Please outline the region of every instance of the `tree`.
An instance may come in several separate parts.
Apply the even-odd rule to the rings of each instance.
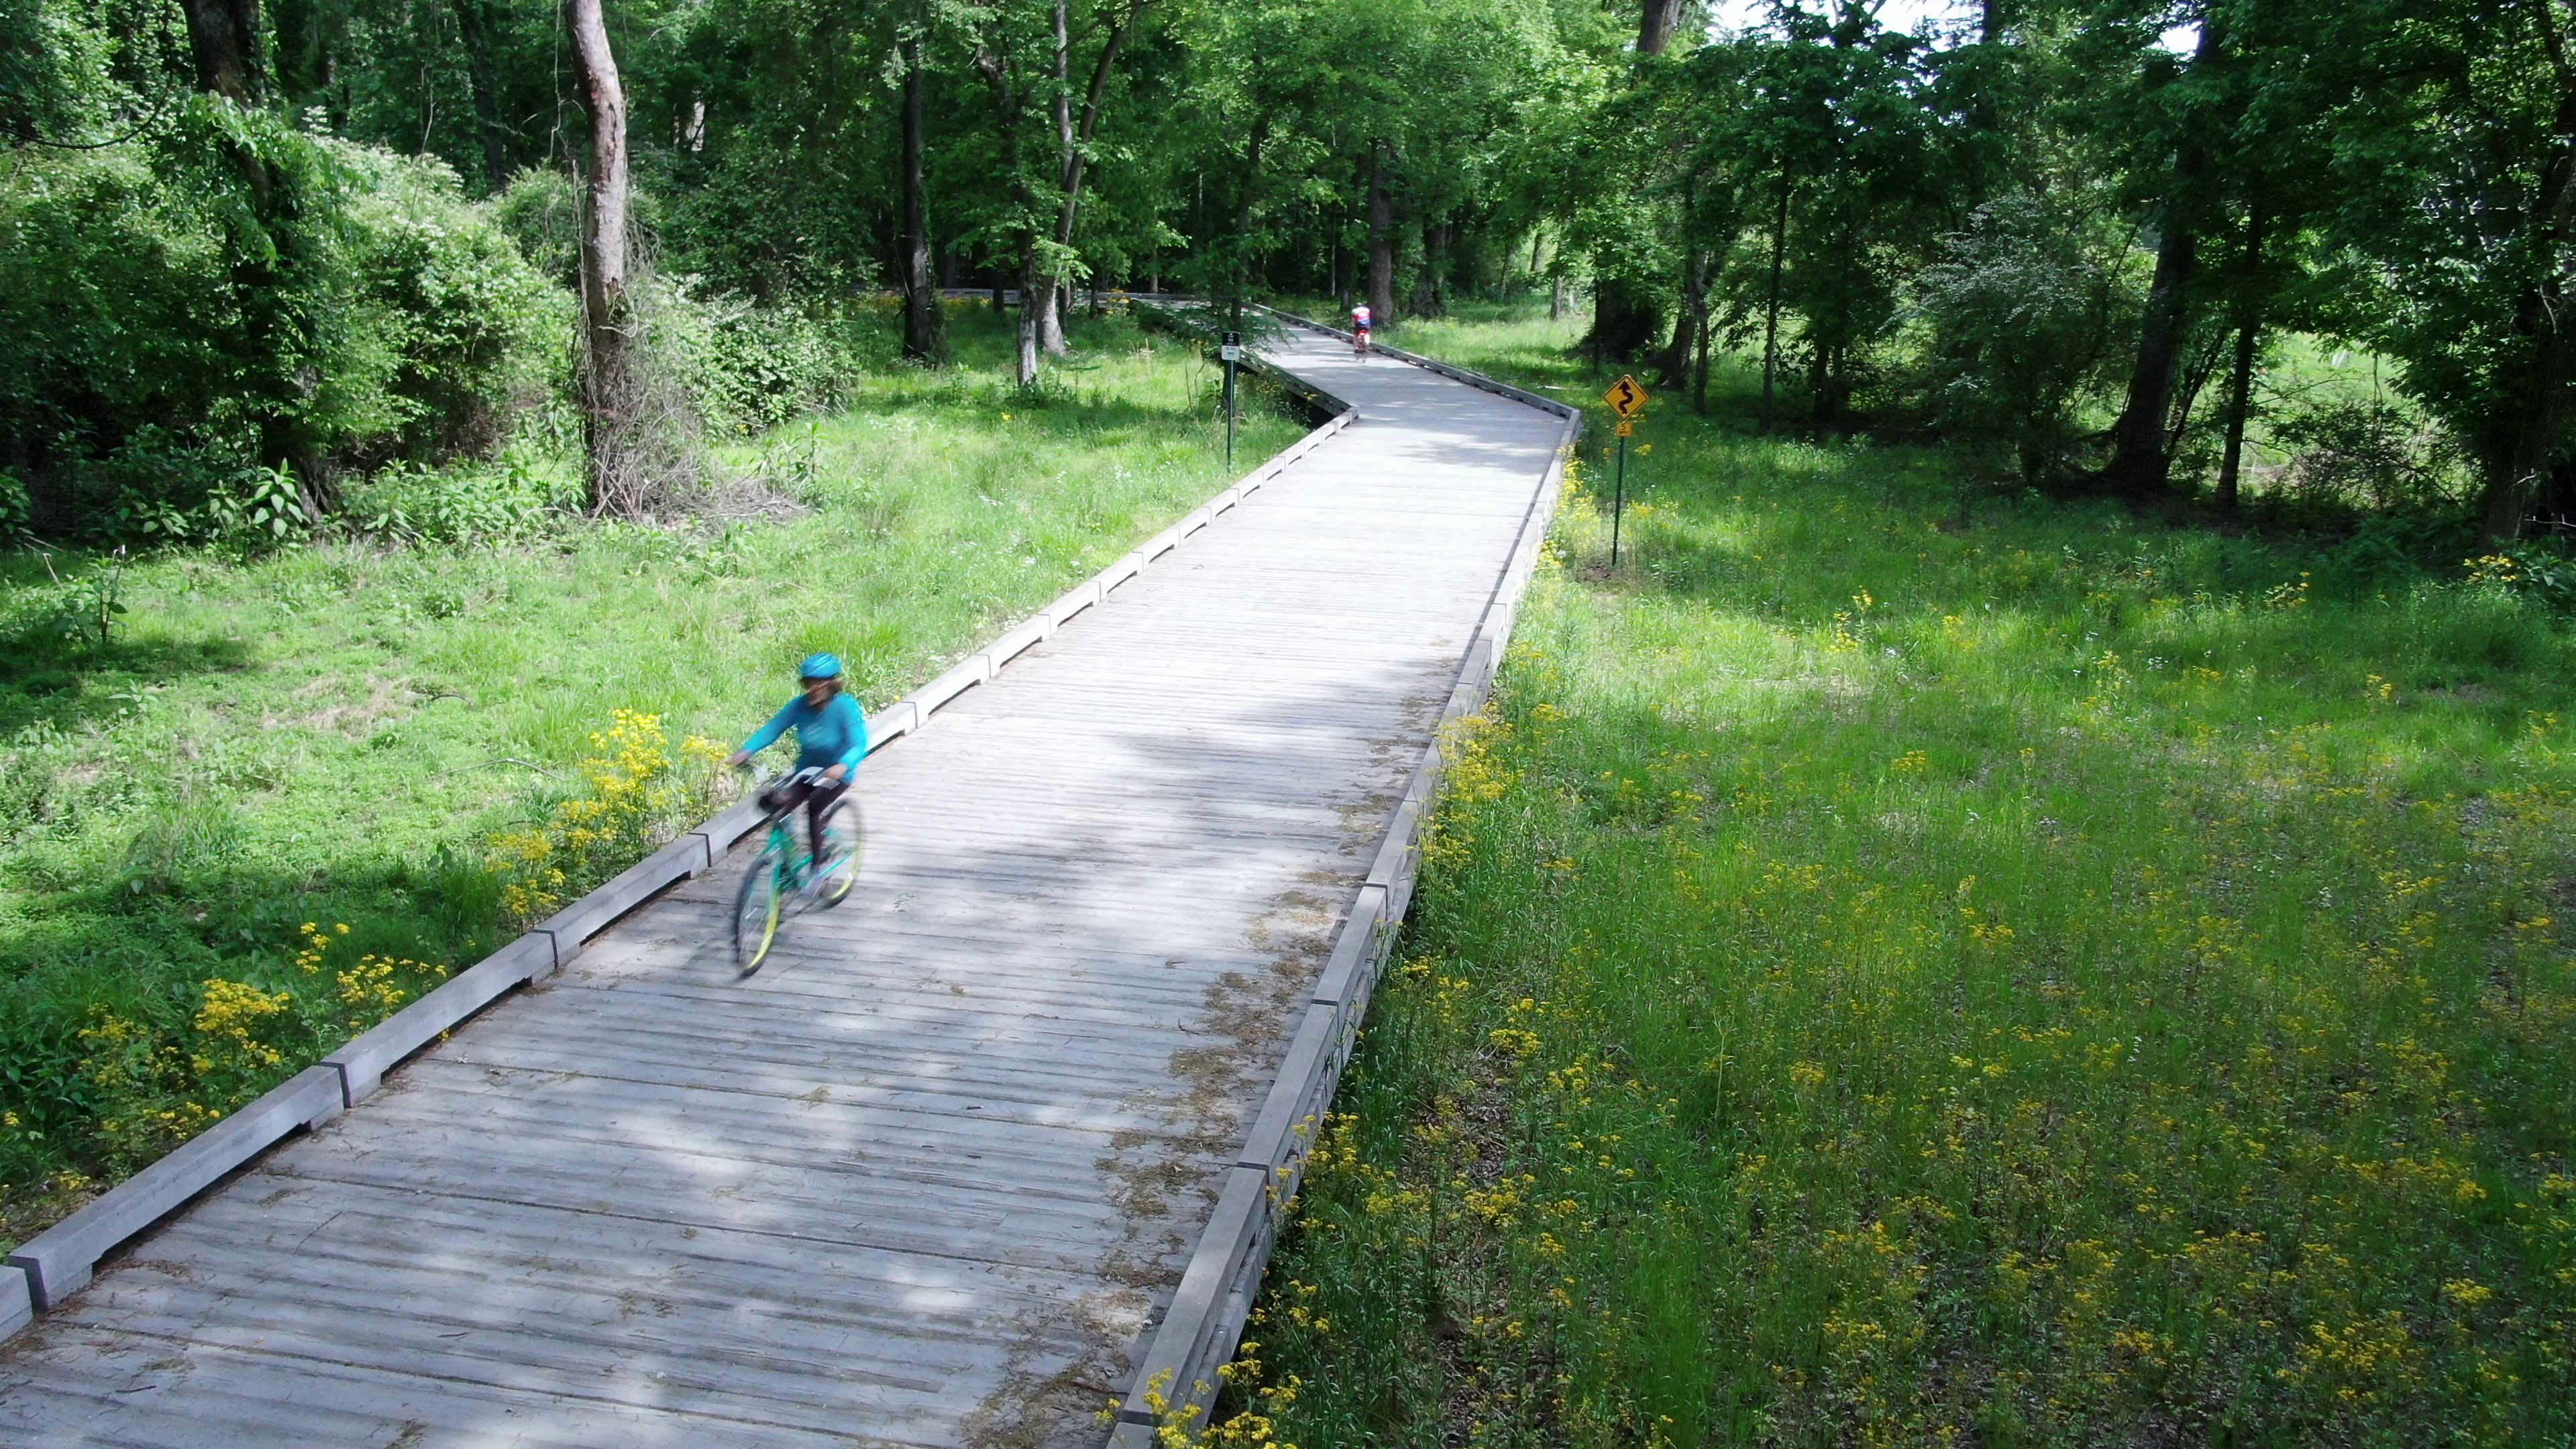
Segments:
[[[634,514],[644,510],[647,481],[639,476],[636,440],[640,388],[635,366],[628,281],[629,170],[626,98],[608,36],[601,0],[565,0],[577,92],[589,132],[589,164],[583,176],[581,266],[584,354],[582,394],[591,509],[596,513]]]
[[[903,210],[902,247],[904,312],[903,355],[914,361],[936,364],[946,361],[948,351],[944,315],[932,263],[926,161],[930,77],[925,64],[923,36],[913,32],[899,43],[903,93],[901,127]]]
[[[1033,97],[1026,78],[1025,45],[1012,22],[1023,17],[1008,3],[992,7],[976,35],[972,60],[989,91],[1009,205],[997,230],[1006,238],[1014,262],[1020,297],[1015,376],[1020,387],[1031,387],[1038,381],[1042,349],[1041,316],[1051,304],[1053,277],[1042,248],[1041,205],[1027,168],[1024,138]]]
[[[1078,116],[1073,107],[1069,79],[1074,43],[1065,0],[1053,0],[1054,79],[1053,116],[1058,146],[1058,187],[1060,198],[1055,234],[1057,257],[1070,259],[1075,253],[1076,228],[1086,169],[1098,126],[1119,57],[1132,27],[1145,8],[1146,0],[1123,0],[1097,18],[1098,48]],[[1061,270],[1050,272],[1042,342],[1050,353],[1061,354],[1065,349],[1061,329],[1061,306],[1068,277]]]
[[[2156,260],[2129,379],[2127,401],[2112,430],[2113,452],[2103,478],[2112,489],[2139,495],[2163,492],[2168,487],[2172,460],[2168,434],[2177,371],[2191,317],[2201,235],[2211,203],[2209,144],[2199,133],[2207,124],[2214,73],[2224,65],[2223,26],[2205,18],[2197,51],[2176,87],[2184,103],[2175,109],[2184,131],[2177,141],[2173,167],[2156,216]]]
[[[1929,332],[1923,354],[1931,414],[1945,435],[1971,450],[1973,466],[2007,463],[2020,486],[2037,488],[2074,469],[2084,432],[2083,410],[2108,380],[2108,364],[2138,308],[2127,278],[2126,240],[2116,215],[2059,206],[2038,195],[2016,191],[1982,204],[1917,283],[1919,304]],[[1963,469],[1963,503],[1971,479]]]
[[[2399,359],[2398,385],[2448,425],[2477,458],[2484,480],[2481,525],[2494,540],[2515,538],[2531,516],[2576,515],[2569,414],[2576,352],[2568,333],[2576,272],[2576,74],[2566,35],[2576,15],[2563,0],[2490,5],[2464,0],[2357,0],[2301,9],[2321,103],[2311,115],[2319,146],[2333,158],[2333,238],[2354,258],[2333,275],[2347,301],[2326,311],[2327,324]]]

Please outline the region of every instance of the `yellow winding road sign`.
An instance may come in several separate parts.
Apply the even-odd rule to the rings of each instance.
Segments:
[[[1622,419],[1634,418],[1648,400],[1648,394],[1632,377],[1623,375],[1604,395],[1604,399]]]

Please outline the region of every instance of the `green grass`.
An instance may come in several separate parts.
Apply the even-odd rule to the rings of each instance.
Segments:
[[[254,561],[183,552],[138,561],[125,573],[122,626],[109,646],[60,640],[47,621],[106,567],[98,558],[0,554],[0,1111],[0,1243],[13,1243],[222,1110],[335,1046],[347,1027],[434,980],[433,967],[469,964],[509,931],[489,861],[494,837],[544,821],[562,798],[590,793],[578,769],[618,709],[657,715],[668,742],[698,732],[731,746],[792,692],[795,660],[816,649],[843,654],[862,699],[880,706],[1220,488],[1226,478],[1212,367],[1119,321],[1073,320],[1077,357],[1037,406],[1009,387],[1003,324],[976,308],[954,308],[961,364],[936,374],[902,368],[862,378],[846,412],[730,451],[736,469],[764,471],[808,506],[794,518],[670,530],[557,521],[514,547],[417,551],[329,542]],[[1245,467],[1296,437],[1297,423],[1256,410],[1238,446]],[[297,969],[305,922],[350,926],[314,973]],[[631,830],[582,863],[593,878],[642,848]],[[213,980],[291,993],[280,1009],[207,990]],[[396,957],[394,972],[339,979],[353,956]]]
[[[2565,627],[2507,584],[2352,572],[2300,543],[2143,522],[2115,505],[2034,501],[1988,507],[1965,529],[1938,453],[1747,437],[1739,372],[1713,421],[1659,409],[1630,474],[1630,567],[1608,571],[1597,409],[1583,472],[1485,722],[1460,738],[1413,913],[1251,1329],[1259,1367],[1235,1371],[1233,1442],[1409,1445],[2569,1443],[2576,1432],[2576,747]],[[1402,344],[1591,397],[1604,381],[1555,355],[1571,327],[1416,323]]]

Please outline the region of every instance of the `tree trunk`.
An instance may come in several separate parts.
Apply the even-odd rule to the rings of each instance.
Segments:
[[[2250,400],[2250,389],[2258,348],[2260,324],[2258,316],[2250,315],[2239,325],[2225,424],[2225,439],[2217,487],[2217,505],[2222,509],[2233,513],[2239,505],[2241,455]]]
[[[269,13],[272,41],[272,87],[292,106],[310,102],[326,88],[331,67],[332,20],[340,18],[338,9],[327,19],[316,0],[277,0]]]
[[[1248,135],[1245,163],[1239,183],[1233,233],[1233,261],[1231,287],[1234,322],[1239,325],[1242,307],[1250,282],[1250,234],[1264,148],[1270,123],[1267,113],[1257,118]]]
[[[2545,492],[2556,495],[2563,491],[2562,445],[2568,410],[2572,356],[2566,339],[2567,271],[2558,261],[2576,224],[2576,68],[2571,68],[2551,4],[2534,5],[2559,91],[2553,128],[2555,144],[2536,191],[2533,255],[2551,259],[2548,269],[2517,305],[2516,332],[2533,340],[2529,363],[2513,372],[2501,430],[2507,443],[2500,457],[2490,457],[2482,528],[2489,541],[2504,542],[2518,537],[2536,499]],[[2562,496],[2548,500],[2565,508]]]
[[[1073,196],[1069,181],[1076,151],[1070,92],[1070,29],[1068,0],[1055,0],[1051,8],[1053,85],[1051,106],[1058,143],[1060,207],[1056,239],[1059,245],[1070,246]],[[1046,277],[1045,294],[1037,315],[1039,348],[1047,355],[1061,357],[1068,353],[1062,326],[1061,294],[1065,278],[1049,267]]]
[[[1652,344],[1662,324],[1657,307],[1627,279],[1595,273],[1594,318],[1590,335],[1581,345],[1599,362],[1631,360]]]
[[[2234,512],[2239,502],[2241,459],[2245,427],[2250,406],[2250,390],[2258,351],[2262,307],[2255,293],[2259,285],[2265,217],[2259,205],[2249,212],[2243,267],[2245,295],[2240,301],[2237,336],[2225,420],[2225,435],[2217,488],[2217,505],[2224,510]]]
[[[1452,223],[1445,218],[1426,229],[1425,263],[1430,282],[1430,316],[1445,316],[1451,294],[1450,273],[1452,262]]]
[[[1710,253],[1694,248],[1687,257],[1684,264],[1682,301],[1670,343],[1660,364],[1662,385],[1677,388],[1684,386],[1690,377],[1694,355],[1700,350],[1700,334],[1707,305],[1706,291],[1710,268]]]
[[[595,513],[634,514],[647,504],[635,467],[636,384],[628,330],[629,188],[625,96],[604,23],[602,0],[566,0],[566,17],[575,81],[590,131],[581,252],[585,353],[583,398],[591,509]]]
[[[1024,166],[1021,117],[1023,98],[1014,81],[1009,64],[989,46],[978,43],[972,61],[991,91],[1002,148],[1003,169],[1019,216],[1033,218],[1038,203]],[[1038,380],[1042,347],[1040,318],[1051,307],[1051,279],[1044,275],[1038,232],[1033,224],[1024,223],[1020,230],[1018,256],[1020,302],[1017,325],[1016,382],[1022,389],[1034,386]],[[995,284],[995,309],[1002,307],[1003,279],[997,266]]]
[[[1386,183],[1384,142],[1372,143],[1368,196],[1368,250],[1366,298],[1376,324],[1382,327],[1394,321],[1393,287],[1395,235],[1391,202]]]
[[[899,49],[905,72],[900,121],[902,166],[904,330],[903,354],[906,359],[934,366],[945,362],[948,355],[943,313],[933,273],[926,181],[926,147],[928,79],[918,36],[903,41]]]
[[[1760,425],[1763,432],[1771,432],[1776,420],[1776,388],[1779,323],[1781,307],[1786,232],[1791,192],[1790,174],[1784,166],[1780,178],[1772,236],[1765,316],[1763,379]]]
[[[1018,311],[1016,330],[1017,344],[1015,379],[1021,388],[1033,387],[1039,379],[1043,345],[1041,318],[1051,309],[1052,280],[1043,275],[1040,255],[1032,243],[1023,253],[1019,278],[1021,301]]]
[[[2170,484],[2171,455],[2165,443],[2175,379],[2190,316],[2189,290],[2197,265],[2197,224],[2207,154],[2197,143],[2184,142],[2164,203],[2156,261],[2125,406],[2113,428],[2113,453],[2102,479],[2113,490],[2140,496],[2163,492]],[[2204,24],[2192,67],[2203,67],[2216,52],[2216,24]]]
[[[2140,495],[2162,492],[2169,484],[2171,459],[2166,449],[2166,429],[2189,315],[2187,289],[2197,266],[2197,241],[2186,198],[2205,161],[2197,148],[2185,151],[2174,190],[2167,202],[2155,265],[2125,407],[2113,428],[2113,454],[2103,480],[2117,491]]]
[[[261,61],[262,26],[258,0],[182,0],[200,90],[226,98],[246,109],[260,105],[264,99],[265,76]]]
[[[1667,49],[1679,23],[1683,7],[1680,0],[1644,0],[1637,46],[1637,53],[1644,56],[1660,55]]]
[[[1697,327],[1697,356],[1693,382],[1694,412],[1704,417],[1707,412],[1707,390],[1711,331],[1707,318],[1707,303],[1704,295]]]
[[[1655,301],[1633,279],[1608,273],[1602,268],[1603,254],[1595,252],[1594,315],[1591,333],[1581,345],[1597,363],[1634,359],[1654,344],[1662,323]],[[1638,57],[1657,56],[1666,50],[1679,23],[1682,7],[1679,0],[1643,0],[1636,46]]]
[[[1110,24],[1095,62],[1078,123],[1072,110],[1069,86],[1071,38],[1066,0],[1057,0],[1053,7],[1055,92],[1054,115],[1059,147],[1059,206],[1055,237],[1058,247],[1072,249],[1089,150],[1124,41],[1145,0],[1133,0]],[[1062,332],[1061,310],[1064,279],[1059,277],[1044,318],[1043,346],[1050,354],[1061,355],[1067,351]]]
[[[499,83],[492,49],[486,0],[452,0],[467,59],[471,98],[482,146],[485,175],[488,187],[497,192],[507,180],[506,138],[499,110]]]
[[[1041,352],[1049,356],[1061,357],[1068,355],[1069,350],[1064,331],[1064,301],[1067,285],[1063,279],[1049,274],[1043,284],[1044,304],[1040,309],[1038,319]]]

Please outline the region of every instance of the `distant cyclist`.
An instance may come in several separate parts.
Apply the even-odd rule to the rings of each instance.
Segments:
[[[1352,316],[1355,354],[1364,358],[1369,349],[1372,320],[1372,310],[1366,302],[1361,302],[1352,309]]]
[[[817,653],[804,658],[799,669],[803,693],[786,704],[728,760],[739,767],[792,729],[798,738],[797,771],[760,795],[764,809],[786,811],[804,805],[809,827],[809,845],[819,860],[823,850],[822,821],[828,808],[843,795],[869,747],[865,717],[857,702],[845,693],[842,663],[833,653]]]

